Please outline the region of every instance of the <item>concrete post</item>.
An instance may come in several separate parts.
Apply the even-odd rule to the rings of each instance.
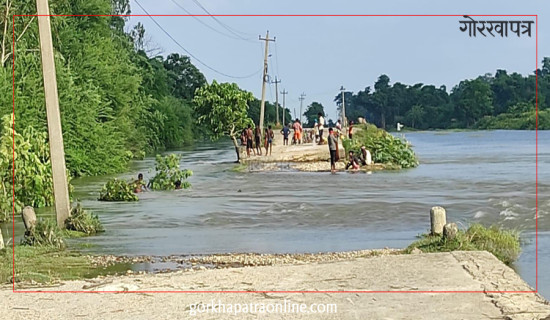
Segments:
[[[26,206],[22,211],[22,219],[25,227],[27,231],[31,231],[36,225],[37,218],[36,217],[34,210],[34,208],[30,206]]]
[[[431,232],[432,235],[440,235],[443,233],[443,229],[446,223],[446,212],[444,208],[439,206],[436,206],[431,208],[430,212]]]
[[[39,33],[45,94],[46,110],[48,126],[50,153],[52,168],[54,196],[57,219],[57,223],[60,228],[64,228],[65,221],[70,215],[70,206],[64,152],[64,148],[60,115],[53,48],[49,12],[48,0],[37,0],[37,8]]]
[[[0,227],[0,249],[1,251],[4,247],[4,242],[2,234],[2,231]]]

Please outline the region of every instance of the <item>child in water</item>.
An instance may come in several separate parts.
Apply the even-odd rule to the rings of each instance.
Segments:
[[[140,193],[146,189],[146,185],[144,180],[143,179],[143,174],[141,173],[138,174],[138,179],[133,182],[132,184],[134,193]]]

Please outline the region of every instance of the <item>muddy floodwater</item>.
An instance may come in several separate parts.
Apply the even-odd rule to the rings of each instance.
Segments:
[[[242,173],[234,171],[235,152],[230,143],[203,144],[178,152],[183,155],[181,166],[195,172],[190,179],[192,189],[167,192],[148,192],[140,194],[140,201],[133,203],[109,203],[97,201],[98,192],[110,176],[74,179],[75,195],[87,207],[99,215],[107,231],[99,236],[72,241],[89,252],[101,254],[134,255],[179,255],[236,252],[274,253],[335,251],[391,247],[405,247],[429,228],[429,210],[434,204],[447,208],[447,219],[465,226],[476,221],[486,225],[496,224],[521,230],[523,252],[514,267],[529,284],[535,287],[536,148],[534,131],[470,131],[466,132],[418,132],[405,134],[419,157],[421,166],[409,170],[366,173],[311,173],[290,171]],[[538,229],[539,290],[550,299],[550,276],[546,269],[550,262],[550,182],[550,131],[539,131],[538,136]],[[131,172],[118,177],[130,179],[142,171],[146,180],[153,175],[154,158],[148,158],[132,163]]]

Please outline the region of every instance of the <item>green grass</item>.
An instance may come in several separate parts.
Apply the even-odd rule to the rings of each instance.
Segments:
[[[77,279],[91,275],[93,267],[89,259],[77,252],[66,250],[61,250],[57,248],[47,246],[43,247],[21,246],[15,246],[15,278],[16,282],[27,282],[50,283],[59,280],[72,280]],[[13,270],[13,259],[11,247],[6,250],[0,250],[0,257],[0,283],[7,283],[12,282]]]
[[[48,284],[66,280],[75,280],[87,278],[93,278],[100,275],[125,274],[127,270],[131,269],[131,264],[126,262],[107,266],[97,266],[92,263],[91,259],[77,251],[59,249],[55,247],[47,246],[37,247],[20,245],[15,247],[15,282],[22,284],[29,284],[33,283]],[[0,250],[0,284],[12,283],[13,275],[13,262],[12,247]]]
[[[508,265],[517,260],[521,251],[520,244],[520,237],[518,232],[513,230],[505,230],[495,226],[487,228],[479,224],[473,224],[465,231],[459,230],[456,238],[452,240],[445,239],[441,236],[426,235],[422,235],[420,240],[413,242],[410,246],[406,248],[405,252],[410,253],[415,247],[425,252],[435,252],[464,251],[487,251],[491,253],[504,263]]]

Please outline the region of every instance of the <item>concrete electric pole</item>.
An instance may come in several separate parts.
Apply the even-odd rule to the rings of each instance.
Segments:
[[[346,89],[342,86],[341,85],[340,91],[341,89],[342,101],[342,112],[341,116],[342,126],[345,127],[347,126],[346,122],[345,109],[345,94],[344,94]]]
[[[262,39],[260,35],[258,40],[262,40],[265,41],[264,65],[262,81],[262,91],[260,111],[260,115],[259,124],[260,130],[263,134],[264,117],[265,109],[265,86],[266,82],[268,82],[267,76],[268,64],[267,60],[268,58],[268,47],[269,41],[275,41],[275,36],[273,39],[269,39],[269,31],[266,32],[266,37]]]
[[[300,122],[302,122],[302,118],[303,104],[303,100],[304,100],[306,95],[304,94],[306,93],[302,93],[299,98],[300,102]]]
[[[275,77],[275,81],[273,81],[271,82],[275,84],[276,98],[276,125],[279,126],[280,124],[279,120],[279,116],[278,107],[279,109],[278,96],[279,92],[278,91],[278,83],[282,82],[281,81],[280,79],[278,80],[277,81],[277,77]]]
[[[64,228],[66,219],[70,216],[70,204],[69,200],[63,140],[58,97],[54,56],[51,31],[48,0],[37,0],[37,9],[39,33],[42,64],[47,119],[49,138],[50,156],[52,168],[55,206],[58,227]]]
[[[284,90],[280,93],[283,95],[283,103],[282,118],[282,122],[283,128],[285,125],[285,121],[286,113],[285,98],[287,93],[288,95],[288,92],[283,89]]]

